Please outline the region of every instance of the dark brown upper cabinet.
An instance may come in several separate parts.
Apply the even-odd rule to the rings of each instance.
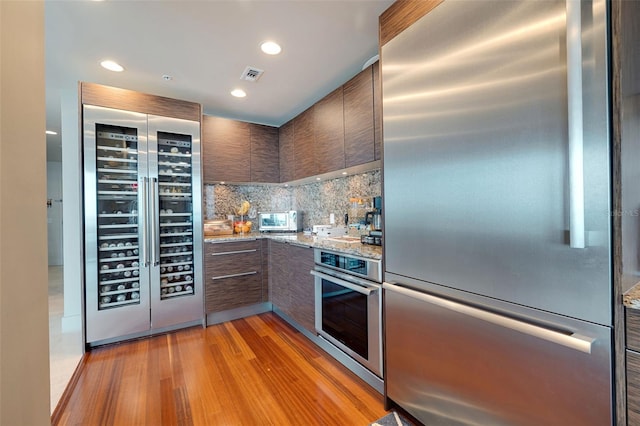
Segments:
[[[250,134],[249,123],[211,116],[204,116],[202,124],[202,156],[204,183],[210,183],[222,181],[237,182],[249,182],[251,178],[250,142]]]
[[[202,115],[202,109],[200,104],[192,102],[168,98],[119,88],[101,85],[93,83],[81,82],[79,86],[82,104],[92,105],[137,112],[147,114],[178,118],[193,121],[200,122]]]
[[[374,112],[374,100],[373,71],[371,65],[343,85],[344,97],[344,140],[345,166],[349,167],[375,161]]]
[[[380,77],[379,60],[372,65],[373,79],[373,92],[374,96],[373,100],[374,104],[374,146],[375,154],[374,156],[375,160],[380,160],[382,156],[382,140],[383,136],[382,131],[382,89]]]
[[[276,183],[280,181],[279,156],[278,128],[269,126],[254,124],[250,124],[250,139],[251,163],[250,167],[251,173],[251,182],[270,183]]]
[[[319,101],[314,106],[314,122],[315,152],[317,167],[317,173],[320,174],[338,170],[345,168],[345,131],[343,115],[343,90],[341,86]]]
[[[294,122],[292,120],[279,127],[279,150],[280,172],[280,182],[288,182],[294,180],[295,171],[294,140]]]
[[[205,183],[211,183],[223,181],[232,182],[249,182],[276,183],[280,181],[279,161],[278,128],[211,116],[204,116],[202,127],[203,138],[202,143],[203,173]]]
[[[294,118],[294,160],[295,165],[294,170],[294,180],[300,179],[318,174],[315,156],[314,137],[314,105]]]
[[[375,161],[381,158],[382,133],[381,94],[379,64],[376,62],[290,121],[278,128],[204,115],[202,123],[203,134],[202,153],[205,184],[223,181],[234,182],[255,182],[266,183],[289,182]]]

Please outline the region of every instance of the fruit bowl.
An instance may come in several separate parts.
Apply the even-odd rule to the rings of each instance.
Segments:
[[[250,233],[251,231],[252,225],[252,221],[237,220],[235,221],[234,222],[234,233],[240,234],[243,233]]]

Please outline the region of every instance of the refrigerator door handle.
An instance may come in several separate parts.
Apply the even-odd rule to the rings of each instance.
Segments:
[[[140,225],[142,229],[141,248],[141,258],[145,268],[149,266],[148,231],[148,177],[144,177],[140,179],[140,186],[142,193],[142,208],[139,214],[142,223]]]
[[[581,0],[566,0],[567,89],[568,113],[569,201],[569,218],[570,248],[586,248],[585,237],[584,178],[583,163],[584,151],[583,130],[582,67],[582,59]]]
[[[590,354],[595,339],[574,333],[553,330],[508,317],[456,302],[413,290],[390,283],[384,282],[383,289],[394,292],[459,313],[506,328],[551,342],[557,344],[585,353]]]
[[[157,266],[160,264],[159,255],[160,250],[159,243],[159,234],[158,236],[159,228],[158,223],[159,215],[158,204],[159,188],[158,179],[154,177],[151,181],[151,237],[152,266]]]

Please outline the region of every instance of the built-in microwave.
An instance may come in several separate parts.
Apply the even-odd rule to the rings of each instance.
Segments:
[[[294,210],[289,211],[277,212],[260,212],[258,216],[259,227],[259,231],[264,232],[298,232],[302,230],[302,219],[301,214]]]

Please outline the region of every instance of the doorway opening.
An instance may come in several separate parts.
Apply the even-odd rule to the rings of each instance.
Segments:
[[[60,149],[55,149],[55,143],[47,141],[47,213],[48,269],[49,321],[49,336],[51,413],[55,409],[82,356],[83,348],[82,344],[81,319],[79,315],[69,315],[68,309],[65,311],[65,299],[74,298],[80,298],[81,294],[65,294],[64,270],[63,215],[62,155]],[[53,145],[51,150],[49,144]]]

